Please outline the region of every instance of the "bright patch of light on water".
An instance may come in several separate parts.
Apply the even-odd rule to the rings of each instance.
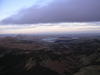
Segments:
[[[46,39],[42,39],[42,41],[51,42],[56,42],[54,41],[58,38],[44,38]]]

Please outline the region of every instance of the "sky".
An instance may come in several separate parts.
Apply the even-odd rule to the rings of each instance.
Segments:
[[[55,33],[53,34],[59,33],[57,34],[64,33],[99,33],[100,31],[100,0],[0,0],[0,34],[36,34]]]

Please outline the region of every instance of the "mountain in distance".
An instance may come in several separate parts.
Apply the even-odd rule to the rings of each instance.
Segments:
[[[0,75],[100,75],[100,38],[99,36],[93,37],[75,37],[59,36],[18,36],[14,37],[6,37],[0,38]],[[53,41],[53,42],[44,41],[41,39],[47,39],[49,38],[58,38]]]

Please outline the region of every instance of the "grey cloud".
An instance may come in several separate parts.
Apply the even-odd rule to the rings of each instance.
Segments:
[[[70,1],[66,0],[56,0],[51,3],[49,3],[49,4],[42,7],[40,7],[37,5],[34,6],[34,4],[32,7],[25,9],[21,9],[19,13],[18,11],[18,14],[11,16],[2,20],[1,23],[6,24],[29,24],[44,23],[54,23],[69,22],[91,22],[100,21],[100,0],[68,0]]]

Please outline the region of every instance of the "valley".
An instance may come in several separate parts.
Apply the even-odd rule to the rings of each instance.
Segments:
[[[28,35],[27,37],[23,36],[19,36],[21,37],[16,36],[18,37],[4,37],[0,38],[0,75],[37,75],[100,75],[100,38],[99,36],[93,37],[86,37],[82,38],[82,37],[77,38],[56,36],[50,37],[51,36],[44,37],[44,36],[34,39],[32,36],[30,40]],[[56,37],[58,39],[52,39],[55,40],[56,41],[51,42],[45,41],[41,39],[48,38],[54,38]],[[51,39],[49,40],[50,41],[51,41]]]

